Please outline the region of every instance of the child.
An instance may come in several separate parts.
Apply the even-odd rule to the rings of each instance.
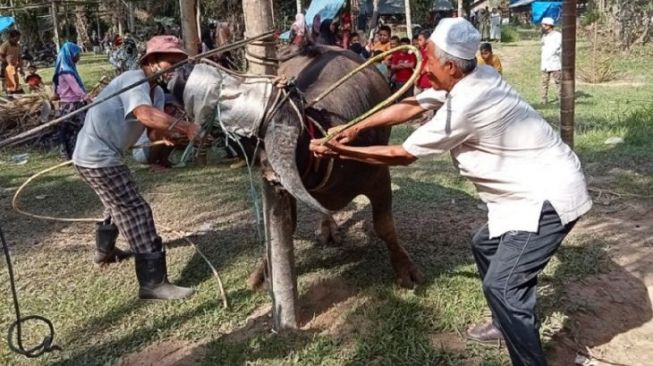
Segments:
[[[30,92],[31,91],[40,91],[43,86],[43,84],[41,76],[37,74],[37,69],[35,65],[31,64],[28,67],[28,74],[25,79],[29,87]]]
[[[428,77],[426,67],[429,55],[426,49],[427,42],[430,35],[425,31],[423,31],[418,34],[417,39],[417,43],[422,55],[421,73],[416,83],[415,94],[419,94],[424,90],[429,88],[432,86]]]
[[[5,69],[5,87],[7,95],[16,94],[23,94],[24,92],[21,86],[20,87],[20,82],[17,68],[18,64],[18,60],[12,55],[7,55],[6,59],[7,61],[7,65]]]
[[[350,44],[349,49],[360,56],[364,59],[365,59],[369,58],[369,54],[367,50],[364,48],[360,42],[360,37],[358,33],[353,31],[350,35]]]
[[[377,33],[378,38],[378,42],[374,42],[370,47],[370,51],[374,52],[375,51],[379,51],[383,52],[387,51],[392,48],[390,43],[391,31],[389,26],[384,25],[380,27]]]
[[[417,59],[415,55],[406,50],[402,50],[394,53],[391,58],[390,63],[390,68],[393,74],[394,82],[393,92],[398,90],[409,81],[413,73],[413,69],[416,67]],[[399,100],[404,99],[413,95],[413,91],[410,87]],[[403,38],[399,41],[401,45],[410,45],[411,42],[409,38]]]
[[[490,43],[482,43],[480,46],[480,52],[477,58],[477,63],[482,66],[483,64],[488,65],[496,69],[499,74],[502,74],[502,65],[500,60],[497,55],[493,54],[492,47]]]

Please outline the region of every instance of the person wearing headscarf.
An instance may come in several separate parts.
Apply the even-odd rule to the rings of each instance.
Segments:
[[[319,29],[319,36],[317,39],[317,43],[325,45],[330,45],[332,46],[337,44],[337,39],[336,35],[331,28],[332,20],[330,19],[326,19],[321,22]]]
[[[54,71],[53,82],[55,92],[59,99],[60,104],[59,115],[65,115],[84,106],[88,98],[82,79],[77,70],[76,65],[80,58],[81,48],[77,45],[70,42],[66,42],[61,47],[57,57]],[[68,119],[59,125],[59,139],[61,146],[61,153],[68,161],[72,158],[77,136],[83,124],[86,113],[82,112]]]
[[[291,27],[291,37],[290,37],[292,44],[296,45],[300,45],[304,43],[306,30],[306,26],[305,17],[303,13],[298,13],[294,22]]]
[[[318,40],[320,33],[321,20],[321,16],[318,14],[316,14],[313,19],[312,25],[311,36],[312,41],[315,42]]]

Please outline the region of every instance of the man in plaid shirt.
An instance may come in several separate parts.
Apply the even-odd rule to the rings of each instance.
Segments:
[[[73,156],[73,163],[81,178],[94,189],[105,207],[105,221],[97,225],[95,263],[108,263],[124,259],[131,255],[114,247],[119,232],[126,238],[134,254],[137,278],[140,286],[139,297],[145,299],[178,299],[190,296],[194,290],[173,285],[167,279],[166,258],[161,239],[157,234],[150,206],[139,193],[131,173],[123,161],[124,153],[135,144],[146,128],[165,132],[174,124],[175,119],[163,112],[164,94],[158,83],[163,80],[152,80],[131,89],[92,108],[87,113],[83,128],[79,133]],[[151,76],[188,57],[175,36],[155,36],[148,42],[146,54],[140,59],[140,69],[125,72],[113,80],[98,97],[107,96],[135,82]],[[174,125],[174,130],[192,139],[198,132],[200,126],[187,122],[181,122]]]

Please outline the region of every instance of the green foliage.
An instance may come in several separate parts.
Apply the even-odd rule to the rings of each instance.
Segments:
[[[506,25],[501,27],[501,42],[508,43],[516,42],[520,40],[520,36],[519,32],[515,29],[515,27],[508,25]]]

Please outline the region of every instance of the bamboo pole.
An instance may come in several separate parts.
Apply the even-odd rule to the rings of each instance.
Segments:
[[[411,43],[413,38],[412,29],[412,20],[411,11],[410,0],[404,0],[405,10],[406,23],[407,31],[407,36],[411,41]]]

